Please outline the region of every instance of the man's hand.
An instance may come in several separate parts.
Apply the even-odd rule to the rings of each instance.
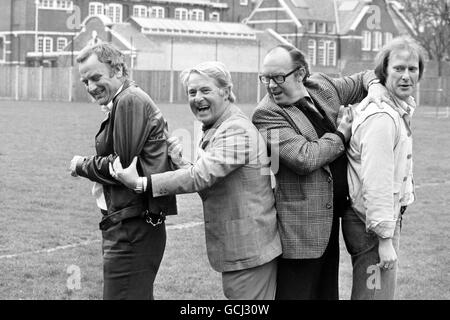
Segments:
[[[380,269],[384,269],[383,268],[388,270],[393,269],[397,260],[397,255],[394,248],[392,243],[392,239],[390,238],[382,239],[384,238],[379,238],[379,246],[378,250],[380,259],[380,261],[377,265]]]
[[[70,165],[69,169],[73,177],[78,177],[78,174],[76,172],[76,167],[78,162],[80,162],[84,161],[84,157],[77,155],[75,155],[72,159],[70,163]]]
[[[178,137],[173,136],[175,137],[171,137],[167,140],[168,148],[168,152],[169,156],[174,164],[178,166],[181,166],[183,162],[182,159],[182,153],[183,149],[179,139],[178,138]]]
[[[363,111],[367,108],[370,103],[375,103],[378,107],[380,110],[385,109],[381,102],[384,102],[391,106],[395,108],[395,106],[391,100],[390,97],[388,90],[382,84],[378,83],[369,86],[368,93],[368,94],[365,99],[364,98],[358,106],[359,111]]]
[[[353,111],[352,106],[348,106],[350,107],[341,107],[339,111],[338,118],[338,126],[337,131],[341,132],[344,136],[345,137],[345,141],[348,142],[351,136],[351,130],[353,119]]]
[[[139,176],[136,167],[138,157],[136,155],[130,165],[130,166],[124,169],[123,168],[120,161],[120,157],[117,157],[114,161],[112,166],[110,162],[109,167],[110,175],[117,180],[126,186],[131,189],[135,189],[137,185]]]

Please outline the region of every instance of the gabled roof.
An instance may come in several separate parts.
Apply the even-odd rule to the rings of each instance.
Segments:
[[[401,4],[400,4],[396,1],[388,1],[389,4],[388,9],[390,12],[393,19],[394,24],[399,31],[400,34],[412,34],[416,35],[418,33],[414,29],[412,25],[401,11]]]
[[[204,21],[180,20],[177,19],[145,18],[130,17],[129,21],[135,24],[139,31],[145,34],[154,34],[177,35],[203,37],[226,38],[247,38],[255,39],[256,31],[245,24],[239,23],[218,22]]]
[[[297,18],[301,20],[310,20],[319,21],[334,22],[335,20],[334,7],[333,0],[285,0],[287,4]]]
[[[364,17],[368,12],[373,2],[372,0],[261,0],[250,15],[246,21],[247,24],[256,25],[266,21],[273,22],[275,15],[277,23],[289,23],[304,24],[308,21],[318,21],[322,22],[335,23],[337,27],[336,29],[339,34],[344,35],[356,29]],[[394,1],[387,1],[387,5],[388,11],[400,33],[413,32],[407,20],[393,3],[390,3]],[[270,10],[272,10],[272,17],[268,18]]]
[[[339,15],[338,17],[339,21],[339,34],[346,34],[359,23],[369,8],[367,3],[371,1],[357,0],[337,0],[337,8]]]
[[[143,51],[147,51],[155,48],[156,44],[150,39],[140,32],[133,26],[129,23],[122,23],[118,24],[114,24],[111,29],[115,37],[119,40],[129,49]]]
[[[194,4],[208,6],[216,8],[228,8],[228,4],[220,2],[216,0],[152,0],[152,2],[157,3],[164,3],[185,4]],[[139,6],[139,3],[134,4]]]

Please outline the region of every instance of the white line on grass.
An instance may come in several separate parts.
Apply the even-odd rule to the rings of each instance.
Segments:
[[[61,250],[69,249],[74,248],[81,246],[93,244],[102,241],[99,239],[91,239],[93,240],[88,240],[68,245],[58,246],[51,248],[32,251],[28,252],[24,252],[15,254],[3,255],[0,256],[0,259],[6,259],[24,256],[33,254],[50,253]],[[190,228],[198,226],[203,224],[203,222],[189,222],[189,223],[170,225],[165,228],[168,230],[178,230]]]
[[[442,182],[437,182],[423,183],[419,185],[416,185],[415,188],[428,187],[438,186],[443,185],[449,185],[450,183],[450,181],[440,181]]]
[[[83,241],[78,243],[50,248],[48,249],[43,249],[29,252],[17,253],[18,254],[0,255],[0,259],[6,259],[18,257],[33,254],[47,253],[51,253],[56,251],[68,249],[91,244],[102,241],[99,239],[93,239],[91,240]],[[181,224],[171,225],[167,226],[166,230],[178,230],[190,228],[203,224],[203,222],[196,221],[198,222],[192,222]],[[446,185],[450,184],[450,181],[444,181],[440,182],[425,183],[414,186],[417,188],[426,187],[430,187],[442,185]]]

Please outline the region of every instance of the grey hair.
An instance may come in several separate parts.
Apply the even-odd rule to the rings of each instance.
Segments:
[[[187,89],[189,78],[192,73],[195,73],[212,78],[216,83],[217,87],[224,89],[229,89],[229,93],[228,100],[233,103],[236,99],[236,98],[232,90],[233,85],[231,75],[222,62],[216,61],[208,61],[199,64],[192,68],[188,68],[182,71],[180,75],[180,80],[185,90],[187,91]]]
[[[125,56],[119,50],[109,43],[104,42],[92,46],[88,46],[83,49],[77,57],[76,60],[77,63],[82,63],[92,55],[95,54],[100,62],[108,65],[114,72],[121,71],[123,76],[127,77],[129,73],[128,72],[128,68],[125,62]]]

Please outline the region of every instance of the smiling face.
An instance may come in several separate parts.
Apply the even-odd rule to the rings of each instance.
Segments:
[[[302,81],[304,74],[304,69],[300,69],[297,71],[285,78],[285,82],[281,84],[277,84],[272,80],[266,85],[266,89],[273,99],[278,105],[287,105],[292,104],[302,98],[306,93]],[[261,74],[266,76],[285,75],[290,73],[294,68],[291,56],[287,51],[281,48],[277,48],[268,53],[264,60]]]
[[[107,105],[112,99],[122,84],[121,78],[119,78],[117,73],[112,71],[112,69],[106,64],[99,61],[96,54],[92,54],[84,61],[79,64],[79,71],[81,76],[81,80],[85,85],[88,92],[97,102],[100,105]]]
[[[213,78],[193,72],[189,76],[187,84],[187,90],[189,102],[191,110],[197,119],[207,126],[213,125],[220,117],[226,109],[229,104],[228,99],[228,89],[222,89],[217,86],[216,82]]]
[[[419,58],[415,55],[406,50],[395,50],[390,53],[388,66],[387,69],[386,88],[399,99],[405,100],[412,95],[419,78]]]

